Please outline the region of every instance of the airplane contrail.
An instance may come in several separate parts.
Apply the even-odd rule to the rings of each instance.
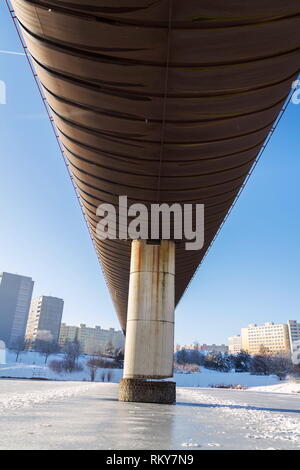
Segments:
[[[25,55],[25,53],[23,52],[7,51],[8,50],[0,50],[0,53],[6,54],[19,55]]]

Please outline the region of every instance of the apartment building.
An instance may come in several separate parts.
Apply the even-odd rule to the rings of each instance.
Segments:
[[[0,340],[4,341],[9,348],[11,346],[17,341],[24,338],[32,294],[34,282],[31,277],[4,272],[0,276]]]
[[[262,347],[263,347],[271,354],[290,353],[290,347],[289,330],[287,324],[275,324],[272,322],[268,322],[261,325],[251,324],[247,327],[241,329],[241,339],[242,349],[246,351],[251,355],[255,355],[259,353]]]
[[[242,340],[241,335],[236,335],[228,338],[229,349],[229,353],[232,354],[237,354],[241,352],[242,348]]]
[[[6,347],[4,341],[0,340],[0,365],[6,363]]]
[[[93,354],[104,353],[106,350],[108,345],[111,345],[115,349],[124,348],[124,336],[122,331],[111,328],[107,330],[103,329],[99,326],[91,327],[87,327],[85,323],[78,326],[70,326],[62,323],[60,331],[59,340],[60,345],[63,345],[67,340],[71,341],[77,339],[81,345],[83,353],[92,355]]]
[[[40,296],[32,300],[25,335],[26,339],[32,342],[36,340],[39,335],[57,342],[59,338],[60,329],[64,303],[62,299],[50,296]]]
[[[66,323],[61,323],[60,331],[59,336],[59,342],[60,346],[63,346],[64,345],[66,341],[73,341],[77,339],[78,332],[77,334],[78,327],[76,326],[67,325]]]
[[[290,345],[292,362],[295,364],[300,364],[300,323],[299,323],[295,320],[288,320],[288,326]]]

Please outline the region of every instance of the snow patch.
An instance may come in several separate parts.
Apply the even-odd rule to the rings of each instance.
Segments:
[[[54,401],[58,399],[65,399],[90,391],[95,384],[84,384],[66,387],[62,388],[52,389],[43,391],[39,390],[29,393],[18,394],[16,393],[11,394],[8,396],[4,395],[0,395],[0,413],[9,410],[15,410],[20,408],[29,407],[39,404]]]
[[[218,408],[218,412],[229,418],[234,416],[237,424],[245,433],[245,437],[252,439],[269,439],[283,441],[291,441],[300,445],[300,426],[299,419],[292,417],[283,415],[279,410],[273,411],[251,405],[249,396],[245,395],[249,401],[238,403],[231,400],[219,399],[216,395],[204,393],[196,389],[180,388],[177,394],[179,399],[184,399],[192,404],[195,403],[207,404],[212,406]],[[235,392],[238,393],[245,393],[243,392]]]
[[[279,393],[300,394],[300,381],[298,382],[289,381],[285,381],[278,384],[265,386],[252,387],[250,391],[264,392]]]

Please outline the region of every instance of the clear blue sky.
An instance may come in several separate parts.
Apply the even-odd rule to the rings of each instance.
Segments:
[[[66,301],[63,320],[71,324],[83,323],[105,327],[119,327],[107,289],[77,201],[34,81],[24,56],[0,53],[0,79],[7,84],[7,105],[0,105],[0,214],[1,218],[0,241],[0,270],[32,276],[35,281],[34,295],[52,295],[61,297]],[[267,321],[284,322],[288,319],[300,319],[299,281],[300,277],[300,212],[299,208],[300,192],[299,126],[300,106],[291,104],[242,195],[176,311],[176,342],[189,344],[195,340],[208,343],[226,342],[228,336],[238,333],[241,327],[251,322],[261,323]],[[0,50],[23,52],[3,1],[0,8]]]

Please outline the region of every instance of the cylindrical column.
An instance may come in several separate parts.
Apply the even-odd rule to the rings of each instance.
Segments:
[[[148,379],[161,379],[171,377],[173,373],[174,320],[175,260],[175,246],[173,241],[162,241],[156,244],[148,243],[142,240],[132,241],[129,293],[125,349],[124,376],[120,383],[119,396],[120,401],[163,403],[173,404],[176,400],[176,382],[167,381],[147,380]]]
[[[175,279],[175,245],[173,241],[162,240],[159,244],[150,244],[143,240],[134,240],[132,243],[128,307],[125,350],[124,379],[147,379],[151,378],[155,379],[173,377],[174,325],[174,301]]]

